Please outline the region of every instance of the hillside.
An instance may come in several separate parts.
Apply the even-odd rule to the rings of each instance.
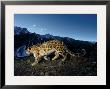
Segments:
[[[52,76],[93,76],[97,75],[97,42],[93,42],[77,40],[68,37],[64,37],[54,36],[49,34],[43,35],[38,34],[29,32],[26,28],[15,27],[14,32],[15,30],[14,41],[14,54],[15,52],[14,72],[15,76],[45,76],[43,75]],[[48,60],[49,61],[44,60],[39,63],[39,64],[34,67],[31,66],[31,64],[34,60],[33,56],[30,56],[26,55],[25,50],[28,47],[34,45],[32,44],[42,43],[49,40],[53,40],[54,39],[60,40],[64,42],[68,48],[70,50],[75,53],[81,53],[82,55],[82,49],[85,49],[86,51],[86,55],[79,57],[70,58],[69,55],[65,62],[61,62],[60,59],[54,61]]]

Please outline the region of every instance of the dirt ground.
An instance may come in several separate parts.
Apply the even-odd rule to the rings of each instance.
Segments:
[[[52,61],[53,60],[43,60],[33,67],[33,66],[30,65],[34,62],[34,57],[32,56],[28,57],[15,59],[14,64],[14,75],[17,76],[96,76],[97,74],[97,63],[95,62],[91,62],[90,63],[89,58],[80,57],[68,58],[63,62],[62,62],[60,58],[56,60]]]

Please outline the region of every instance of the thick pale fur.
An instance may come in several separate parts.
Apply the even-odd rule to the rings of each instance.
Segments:
[[[28,50],[26,52],[29,54],[33,54],[34,58],[35,56],[35,61],[36,62],[32,63],[32,66],[36,65],[43,57],[45,60],[48,60],[47,56],[53,53],[56,55],[52,58],[52,60],[56,60],[60,55],[63,57],[62,61],[63,61],[67,58],[67,54],[70,54],[71,56],[75,56],[66,46],[62,41],[56,40],[52,40],[45,42],[41,44],[34,45],[26,49]]]

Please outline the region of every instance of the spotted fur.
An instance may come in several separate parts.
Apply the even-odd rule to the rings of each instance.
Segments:
[[[71,56],[75,56],[66,46],[62,41],[56,40],[51,40],[46,42],[45,42],[41,44],[34,45],[28,48],[27,49],[27,53],[29,54],[33,54],[34,58],[35,56],[35,61],[32,65],[32,66],[36,65],[43,57],[45,60],[48,60],[47,56],[53,53],[56,55],[52,58],[52,60],[56,60],[60,55],[63,57],[62,61],[63,61],[67,58],[67,54],[70,54]]]

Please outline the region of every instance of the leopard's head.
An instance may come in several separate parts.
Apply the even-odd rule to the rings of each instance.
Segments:
[[[29,46],[26,50],[26,53],[29,55],[35,53],[37,55],[39,55],[39,47],[35,45],[34,45],[30,47]]]
[[[26,52],[28,55],[32,54],[32,48],[30,47],[29,46],[26,50]]]

